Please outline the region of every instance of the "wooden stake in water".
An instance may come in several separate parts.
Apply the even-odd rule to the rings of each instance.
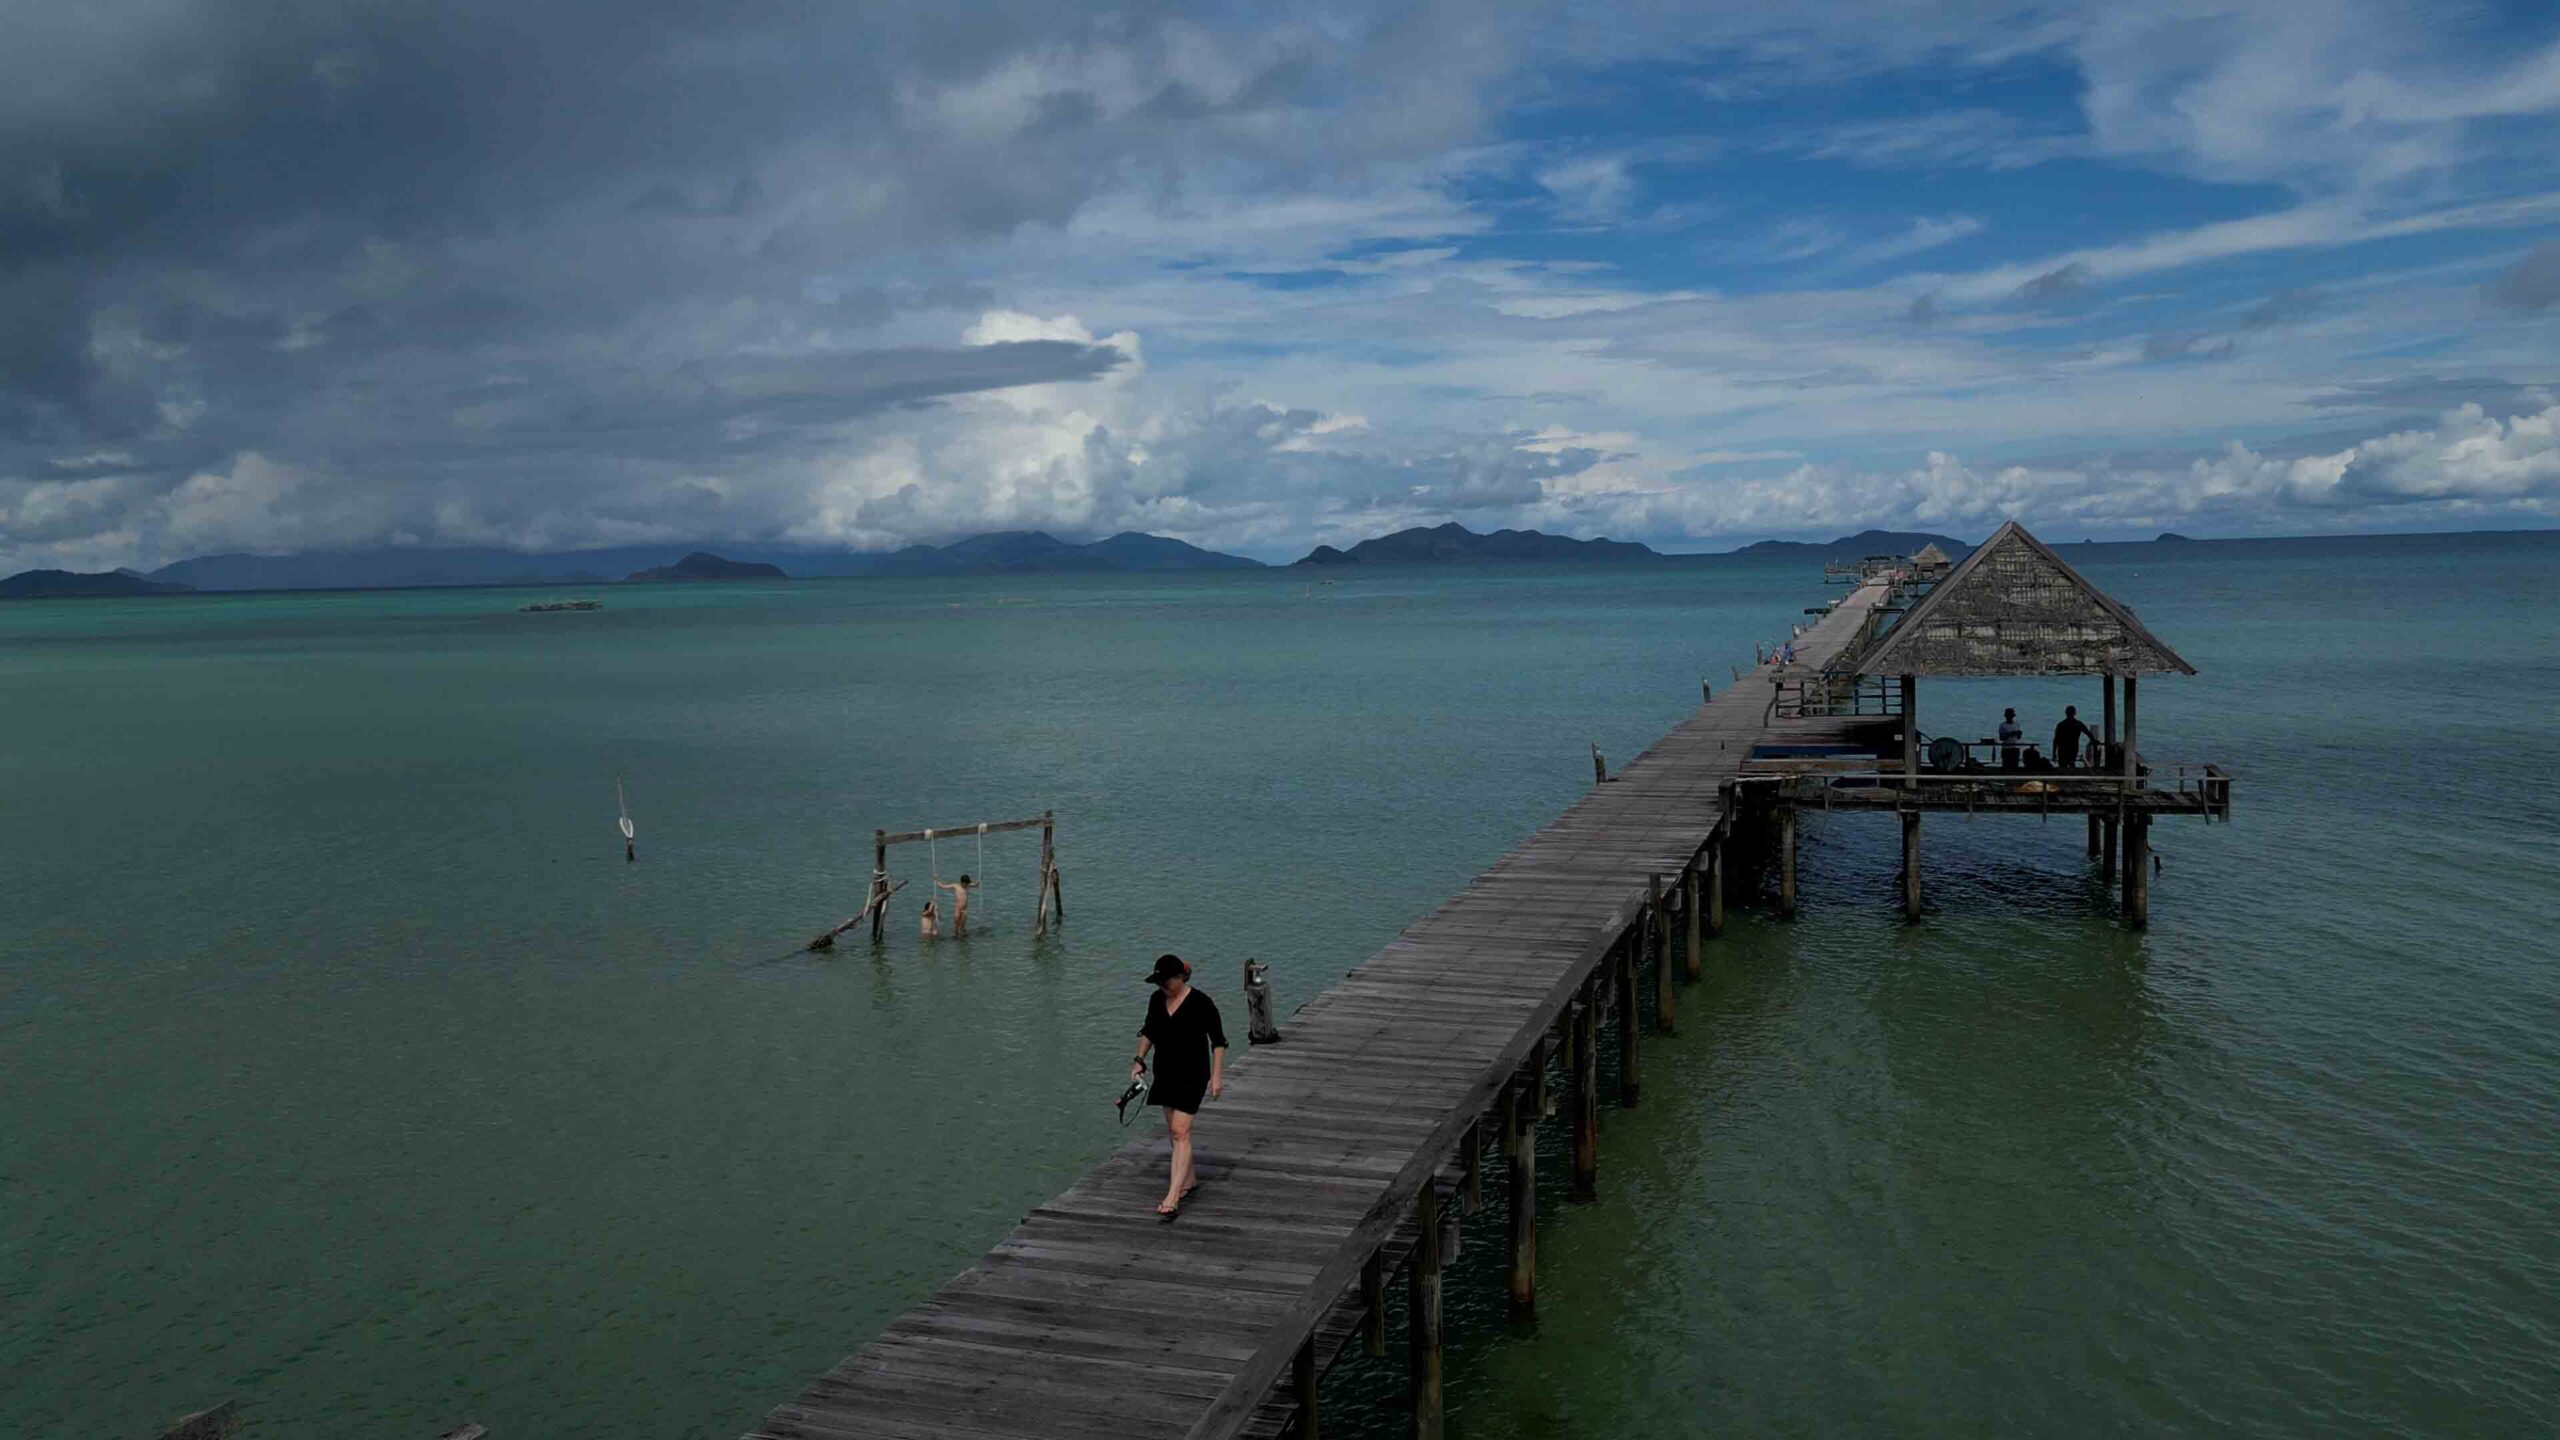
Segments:
[[[619,814],[618,827],[626,843],[626,862],[636,861],[636,830],[628,811],[621,779],[617,776],[616,783],[617,805]]]

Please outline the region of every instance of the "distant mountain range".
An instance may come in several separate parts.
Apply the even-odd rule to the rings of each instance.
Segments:
[[[653,583],[780,579],[788,578],[780,567],[767,563],[734,561],[696,550],[673,564],[643,569],[625,577],[625,583]]]
[[[564,584],[597,584],[647,571],[680,568],[687,552],[723,559],[701,546],[636,546],[535,554],[485,547],[383,547],[274,556],[219,554],[179,561],[153,572],[149,579],[209,591]],[[923,576],[1049,572],[1154,572],[1258,568],[1261,562],[1202,549],[1171,538],[1128,532],[1090,543],[1070,543],[1041,532],[1000,532],[977,536],[945,546],[916,545],[894,552],[813,551],[721,546],[728,563],[765,565],[787,575],[806,577]]]
[[[0,599],[99,598],[186,593],[191,586],[158,582],[127,570],[93,573],[73,572],[55,569],[41,569],[22,572],[0,580]]]
[[[1359,542],[1346,551],[1322,544],[1295,564],[1303,566],[1344,565],[1420,565],[1506,561],[1620,562],[1659,559],[1659,553],[1639,543],[1595,539],[1586,541],[1529,530],[1501,530],[1481,535],[1453,522],[1434,527],[1417,527]]]
[[[1871,556],[1892,555],[1909,556],[1935,543],[1953,560],[1960,560],[1974,548],[1973,544],[1948,536],[1924,532],[1900,532],[1872,529],[1826,542],[1807,542],[1766,540],[1738,548],[1733,554],[1751,556],[1777,555],[1829,559],[1856,559]]]

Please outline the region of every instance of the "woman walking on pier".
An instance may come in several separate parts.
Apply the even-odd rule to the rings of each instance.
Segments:
[[[1150,1050],[1158,1056],[1150,1103],[1163,1107],[1172,1139],[1171,1170],[1167,1192],[1156,1208],[1163,1220],[1174,1220],[1186,1195],[1196,1186],[1191,1135],[1193,1119],[1204,1098],[1217,1098],[1223,1091],[1223,1058],[1228,1044],[1215,1003],[1189,986],[1190,967],[1174,954],[1161,955],[1148,979],[1157,992],[1150,998],[1131,1071],[1133,1081],[1143,1075]]]

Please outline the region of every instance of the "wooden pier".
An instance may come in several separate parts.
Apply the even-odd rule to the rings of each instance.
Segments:
[[[1639,1103],[1643,1033],[1675,1024],[1677,976],[1693,977],[1722,920],[1731,786],[1757,743],[1838,738],[1859,721],[1775,716],[1778,682],[1811,676],[1869,633],[1868,616],[1896,591],[1894,576],[1865,577],[1795,642],[1794,664],[1756,668],[1297,1013],[1284,1046],[1259,1048],[1232,1067],[1225,1097],[1204,1108],[1197,1133],[1203,1183],[1172,1225],[1157,1220],[1167,1148],[1161,1136],[1123,1146],[1030,1215],[1002,1244],[750,1431],[751,1440],[988,1440],[993,1437],[1316,1435],[1320,1376],[1349,1344],[1384,1351],[1383,1295],[1400,1274],[1409,1296],[1407,1348],[1414,1435],[1440,1434],[1440,1268],[1495,1167],[1513,1202],[1503,1245],[1513,1308],[1535,1307],[1534,1133],[1552,1108],[1572,1129],[1576,1192],[1606,1183],[1597,1141],[1598,1040],[1605,1020],[1622,1051],[1619,1103]],[[1548,1094],[1549,1062],[1569,1052],[1564,1096]]]

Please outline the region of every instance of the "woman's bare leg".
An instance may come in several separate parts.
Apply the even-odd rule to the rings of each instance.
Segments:
[[[1189,1185],[1192,1167],[1192,1151],[1191,1132],[1193,1115],[1169,1108],[1165,1112],[1172,1143],[1172,1154],[1168,1190],[1158,1209],[1160,1213],[1169,1213],[1177,1208]]]

